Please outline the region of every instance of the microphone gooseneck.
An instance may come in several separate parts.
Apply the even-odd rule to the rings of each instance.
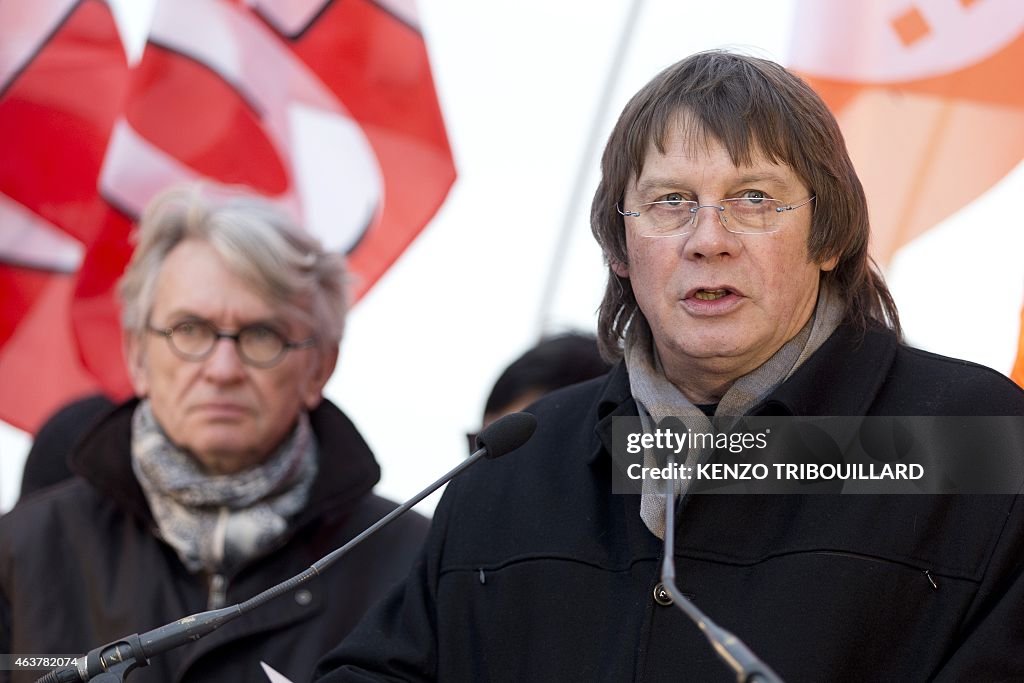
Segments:
[[[677,588],[675,578],[674,549],[675,523],[675,479],[665,478],[665,521],[664,556],[662,562],[661,582],[671,597],[674,604],[696,624],[711,644],[717,655],[735,672],[738,683],[783,683],[782,679],[769,667],[741,640],[733,634],[715,623]],[[670,452],[668,456],[668,466],[674,468],[675,463],[674,455]]]

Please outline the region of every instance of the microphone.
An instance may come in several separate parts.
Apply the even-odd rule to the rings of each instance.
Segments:
[[[711,644],[719,658],[732,668],[736,675],[738,683],[783,683],[782,679],[769,667],[741,640],[733,634],[716,624],[679,590],[675,581],[674,547],[675,523],[675,508],[674,504],[675,484],[674,479],[668,478],[665,481],[665,526],[664,555],[662,564],[661,581],[676,606],[686,614],[699,628]],[[668,466],[674,468],[675,462],[674,453],[668,452]]]
[[[367,538],[402,515],[436,490],[482,458],[495,459],[519,448],[533,435],[537,422],[533,415],[521,412],[504,416],[484,429],[477,438],[478,450],[429,486],[366,529],[348,542],[319,560],[303,572],[239,604],[194,614],[139,635],[135,634],[100,647],[77,659],[74,665],[54,670],[39,679],[36,683],[75,683],[89,681],[100,683],[120,681],[134,668],[148,665],[149,658],[201,638],[225,624],[282,594],[287,593],[325,570]]]
[[[478,450],[471,458],[476,456],[481,450],[485,451],[485,457],[495,459],[520,447],[532,436],[536,427],[536,420],[534,416],[528,413],[518,412],[503,416],[481,431],[475,440]]]

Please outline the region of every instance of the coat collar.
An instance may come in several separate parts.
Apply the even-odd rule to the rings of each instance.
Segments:
[[[347,508],[372,490],[380,477],[380,469],[368,446],[346,415],[326,399],[310,414],[310,422],[318,444],[318,474],[312,488],[307,506],[294,520],[293,527],[297,527],[329,510]],[[142,520],[148,528],[155,524],[141,487],[135,477],[131,463],[131,420],[139,400],[133,399],[115,409],[83,438],[71,457],[71,469],[127,512]]]
[[[895,359],[898,343],[895,333],[879,326],[869,327],[863,334],[847,324],[838,328],[820,349],[814,354],[785,382],[774,390],[752,413],[812,416],[864,416],[877,397]]]
[[[771,392],[750,414],[766,415],[837,416],[861,416],[866,414],[885,381],[896,355],[898,341],[894,332],[877,325],[869,327],[863,334],[850,325],[841,325],[831,336],[788,380]],[[596,406],[598,423],[595,428],[600,444],[591,455],[591,464],[603,453],[611,453],[613,417],[635,416],[638,410],[630,392],[629,378],[624,362],[620,361],[610,373],[599,395]]]

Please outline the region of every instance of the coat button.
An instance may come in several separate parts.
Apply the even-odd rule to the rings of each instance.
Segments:
[[[673,604],[673,600],[663,583],[659,582],[654,588],[653,595],[655,602],[663,606],[668,606]]]
[[[310,591],[305,589],[301,589],[295,593],[294,598],[297,604],[301,606],[309,605],[312,601],[313,596]]]

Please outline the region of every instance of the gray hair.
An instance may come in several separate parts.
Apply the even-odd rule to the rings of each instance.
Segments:
[[[288,215],[265,199],[238,190],[227,192],[200,184],[174,186],[153,199],[143,213],[135,235],[136,249],[117,288],[122,304],[122,326],[127,331],[140,333],[144,330],[153,306],[156,282],[165,259],[178,244],[188,239],[198,239],[210,245],[234,273],[268,301],[285,307],[295,316],[313,327],[322,349],[338,345],[341,339],[346,311],[346,274],[344,256],[326,252],[318,239],[300,229]]]

